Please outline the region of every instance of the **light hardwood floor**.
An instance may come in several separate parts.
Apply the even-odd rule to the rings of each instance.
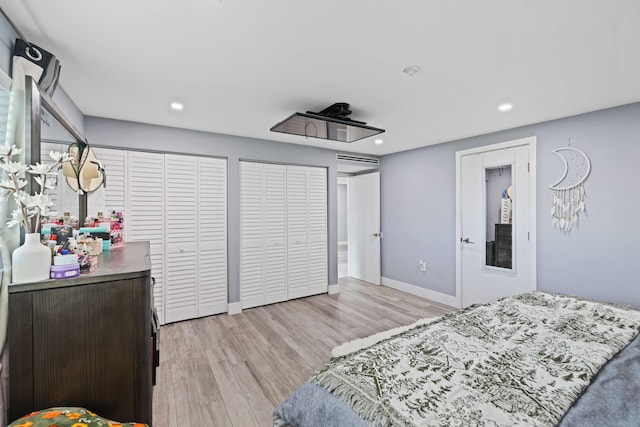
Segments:
[[[340,293],[335,295],[320,295],[247,310],[238,315],[230,316],[226,314],[161,326],[161,358],[157,384],[154,388],[154,427],[236,426],[234,427],[272,426],[272,412],[286,397],[329,361],[331,348],[348,341],[368,336],[397,326],[409,324],[421,318],[443,315],[455,309],[386,287],[371,285],[348,277],[340,280]]]

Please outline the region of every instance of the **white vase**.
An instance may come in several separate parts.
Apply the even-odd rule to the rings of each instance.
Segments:
[[[51,259],[51,250],[40,243],[40,233],[30,233],[25,235],[25,241],[23,245],[13,251],[12,258],[12,283],[24,283],[35,282],[45,280],[50,278]]]

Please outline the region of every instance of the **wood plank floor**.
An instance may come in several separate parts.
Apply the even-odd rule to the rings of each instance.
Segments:
[[[368,336],[397,326],[409,324],[421,318],[437,316],[450,312],[453,308],[385,287],[372,285],[350,278],[342,278],[340,282],[340,293],[335,295],[320,295],[247,310],[238,315],[230,316],[226,314],[161,326],[161,358],[157,384],[154,388],[154,427],[215,426],[247,427],[272,425],[272,411],[292,392],[328,362],[332,348],[347,341]]]

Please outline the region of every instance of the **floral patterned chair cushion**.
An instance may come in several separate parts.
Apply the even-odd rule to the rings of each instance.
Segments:
[[[19,419],[10,424],[8,427],[149,427],[145,424],[139,423],[119,423],[103,418],[92,412],[84,408],[70,407],[58,407],[34,412]]]

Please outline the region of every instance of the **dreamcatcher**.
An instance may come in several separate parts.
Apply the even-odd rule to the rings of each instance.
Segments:
[[[564,173],[560,179],[549,187],[552,191],[553,196],[551,212],[554,228],[558,228],[563,231],[568,232],[577,224],[580,212],[586,212],[584,183],[589,175],[591,168],[590,160],[584,152],[570,146],[570,138],[568,146],[551,151],[563,160],[564,166]]]

